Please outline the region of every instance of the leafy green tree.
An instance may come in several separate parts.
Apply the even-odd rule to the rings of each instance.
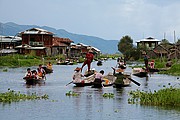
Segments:
[[[133,45],[133,41],[130,36],[126,35],[127,36],[123,36],[120,40],[118,44],[118,50],[125,56],[127,60],[131,58],[132,57]]]

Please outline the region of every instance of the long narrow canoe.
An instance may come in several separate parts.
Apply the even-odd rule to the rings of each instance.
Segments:
[[[129,73],[123,73],[123,83],[117,83],[115,82],[113,86],[113,87],[118,88],[126,87],[130,86],[131,82],[129,79],[130,77],[131,79],[131,74]]]
[[[78,87],[91,86],[93,81],[94,81],[95,77],[95,74],[93,74],[89,76],[84,78],[81,82],[73,82],[74,85],[75,83],[76,87]]]
[[[136,72],[138,73],[133,73],[134,76],[141,77],[147,77],[148,76],[148,72]]]
[[[47,67],[43,67],[44,71],[45,69],[46,74],[51,73],[53,73],[53,69],[48,69]]]
[[[29,85],[37,84],[41,84],[45,83],[45,77],[44,79],[40,79],[30,78],[24,77],[23,79],[25,80],[26,84],[31,84]]]

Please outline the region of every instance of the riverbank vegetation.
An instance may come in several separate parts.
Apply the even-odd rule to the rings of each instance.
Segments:
[[[128,99],[128,103],[133,104],[138,104],[138,103],[142,105],[160,106],[167,106],[176,107],[180,107],[180,89],[178,88],[173,88],[172,86],[169,88],[165,88],[158,91],[153,91],[155,92],[149,91],[151,92],[139,91],[141,90],[132,91],[130,92],[131,98]]]
[[[54,57],[49,57],[47,56],[41,57],[29,55],[25,55],[13,54],[15,55],[1,56],[0,57],[0,67],[21,67],[38,66],[40,64],[46,65],[49,61],[50,62],[53,64],[57,64],[57,59],[65,60],[65,57],[63,55],[59,55]],[[166,74],[178,76],[180,75],[180,63],[176,60],[172,60],[173,64],[172,67],[165,71],[161,71],[158,73],[162,74]],[[167,60],[165,59],[152,59],[154,60],[155,60],[155,68],[165,68]],[[110,58],[117,58],[121,56],[120,54],[113,54],[111,55],[107,54],[103,54],[98,57],[97,58],[97,59],[101,59],[105,58],[109,59]],[[80,64],[81,63],[85,60],[83,59],[85,58],[81,57],[80,56],[78,60]],[[129,66],[132,67],[144,67],[143,64],[139,65],[138,64],[134,66]],[[143,63],[143,59],[140,59],[137,61]],[[151,60],[151,59],[149,60],[150,62]],[[76,65],[76,62],[75,63]]]
[[[0,65],[1,67],[5,66],[10,67],[19,67],[28,66],[32,66],[40,64],[42,64],[42,60],[38,57],[36,55],[36,57],[28,55],[27,56],[19,55],[9,55],[7,56],[1,56],[0,59]]]
[[[63,55],[61,56],[50,57],[46,56],[43,57],[42,55],[42,57],[29,55],[25,55],[13,54],[15,55],[1,56],[0,57],[0,66],[3,67],[23,67],[32,66],[36,66],[40,64],[46,65],[49,61],[50,62],[53,64],[57,64],[57,59],[65,60],[65,57]],[[79,58],[79,61],[84,61],[84,59],[83,58]]]
[[[34,100],[47,99],[50,97],[46,94],[42,96],[39,96],[35,93],[30,94],[32,95],[21,94],[20,92],[16,92],[13,90],[8,89],[8,91],[4,93],[0,93],[0,103],[7,103],[16,102],[28,100]]]
[[[61,61],[65,60],[65,56],[61,55],[56,56],[52,57],[46,56],[42,57],[29,55],[24,55],[14,54],[12,55],[4,56],[0,56],[0,66],[3,67],[21,67],[32,66],[36,66],[40,64],[45,64],[45,65],[49,62],[51,62],[53,64],[57,64],[57,60],[63,60]],[[106,58],[116,58],[120,55],[116,54],[111,55],[107,54],[103,54],[105,55],[101,55],[97,57],[97,59]],[[82,56],[78,58],[78,61],[80,63],[84,62],[84,58]],[[74,65],[75,64],[78,62],[76,61],[74,61]]]

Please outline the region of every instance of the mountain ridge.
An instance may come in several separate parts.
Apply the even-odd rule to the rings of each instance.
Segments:
[[[103,54],[113,54],[118,52],[118,50],[117,46],[119,41],[117,40],[106,40],[99,37],[92,36],[79,34],[71,33],[63,29],[56,29],[52,27],[45,26],[31,25],[20,25],[13,22],[9,22],[5,23],[0,23],[0,35],[4,35],[8,36],[9,35],[14,36],[18,33],[24,31],[28,29],[35,28],[41,28],[54,33],[55,35],[56,36],[61,37],[68,38],[74,41],[75,44],[80,43],[81,43],[88,45],[93,46],[99,49],[100,49]]]

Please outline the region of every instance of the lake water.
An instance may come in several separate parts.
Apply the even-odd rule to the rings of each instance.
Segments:
[[[72,84],[66,86],[72,79],[73,71],[76,67],[80,67],[82,64],[67,66],[69,65],[53,65],[54,72],[52,74],[48,74],[47,77],[46,83],[42,85],[31,86],[27,86],[22,78],[25,73],[27,68],[16,68],[8,69],[8,72],[2,72],[2,68],[0,71],[0,92],[6,92],[9,88],[13,90],[18,91],[25,94],[30,94],[35,92],[39,95],[49,94],[49,100],[40,100],[28,101],[14,102],[10,104],[4,104],[0,103],[0,120],[62,120],[108,120],[112,119],[115,120],[117,119],[126,120],[180,120],[180,110],[174,109],[150,106],[142,106],[138,104],[128,104],[128,98],[130,98],[128,92],[138,89],[141,90],[157,90],[162,89],[164,85],[168,87],[168,82],[177,87],[180,87],[180,81],[178,77],[165,75],[153,74],[148,78],[139,78],[132,75],[132,78],[142,84],[138,86],[132,83],[130,87],[126,87],[121,89],[110,87],[100,89],[88,87],[76,87]],[[116,60],[109,60],[104,62],[102,66],[97,66],[95,61],[92,63],[92,67],[99,71],[102,69],[105,71],[105,75],[112,71],[111,67],[116,65]],[[73,91],[81,94],[77,97],[67,96],[65,95],[69,91]],[[102,95],[105,93],[114,93],[114,98],[104,98]],[[129,66],[126,70],[126,72],[132,72],[132,70]],[[31,67],[31,69],[35,69],[37,67]],[[87,69],[86,65],[83,70]]]

